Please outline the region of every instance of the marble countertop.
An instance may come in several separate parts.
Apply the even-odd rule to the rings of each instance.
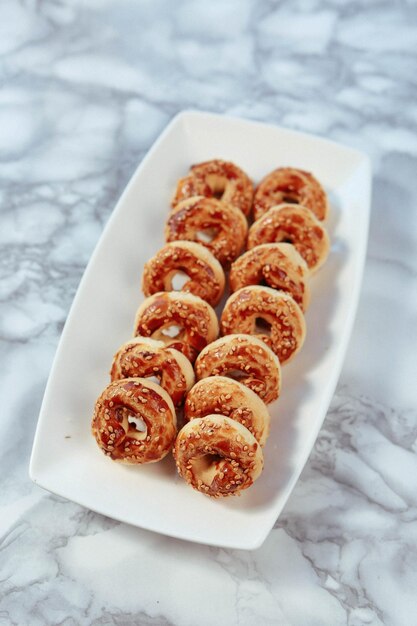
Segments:
[[[2,438],[0,444],[0,624],[195,626],[229,625],[330,626],[411,626],[417,620],[417,362],[417,197],[416,178],[417,156],[417,4],[410,2],[339,2],[335,0],[172,2],[168,0],[95,0],[33,1],[1,0],[0,183],[1,205],[0,249]],[[284,511],[264,545],[255,552],[229,551],[180,542],[115,522],[36,488],[28,479],[28,462],[40,404],[54,352],[80,277],[111,210],[138,162],[168,121],[183,108],[200,108],[258,119],[316,133],[366,151],[372,158],[375,177],[368,257],[358,315],[340,382],[312,455]]]

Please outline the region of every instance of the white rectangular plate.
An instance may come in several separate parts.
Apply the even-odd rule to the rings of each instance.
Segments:
[[[262,544],[284,506],[309,455],[323,421],[339,375],[356,311],[365,256],[370,205],[371,174],[369,160],[364,154],[320,138],[265,124],[200,112],[186,112],[177,116],[167,127],[138,168],[115,208],[85,272],[66,323],[46,389],[33,447],[30,470],[32,480],[44,488],[112,518],[178,538],[219,546],[253,550]],[[328,226],[333,246],[327,263],[312,280],[311,304],[306,314],[307,336],[303,349],[291,363],[283,368],[282,397],[270,407],[272,418],[271,433],[265,448],[265,469],[258,481],[240,497],[214,501],[192,490],[177,475],[171,454],[160,463],[141,467],[124,466],[113,462],[101,453],[90,433],[90,422],[95,400],[109,381],[108,372],[112,358],[119,345],[131,336],[135,311],[141,300],[140,281],[143,265],[164,243],[163,232],[171,195],[178,178],[185,174],[191,164],[214,158],[235,161],[256,181],[278,166],[293,166],[311,171],[324,185],[330,195],[331,209]]]

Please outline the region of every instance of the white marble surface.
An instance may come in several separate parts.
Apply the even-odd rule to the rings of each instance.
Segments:
[[[66,624],[211,626],[215,624],[301,626],[411,626],[417,621],[417,413],[416,409],[417,269],[417,136],[417,6],[415,2],[306,0],[280,2],[247,0],[196,2],[97,0],[2,0],[0,7],[0,186],[1,208],[0,249],[2,439],[0,443],[0,624],[37,625]],[[232,113],[314,132],[365,150],[372,156],[375,174],[372,223],[363,292],[351,344],[338,389],[311,457],[285,510],[262,548],[252,553],[227,551],[183,543],[114,522],[35,488],[28,479],[28,461],[40,403],[58,338],[84,267],[120,192],[153,140],[176,112],[189,107]]]

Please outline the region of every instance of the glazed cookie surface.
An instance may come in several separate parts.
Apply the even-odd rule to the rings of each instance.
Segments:
[[[144,336],[163,341],[166,346],[174,348],[183,353],[192,363],[200,351],[218,336],[219,328],[217,317],[213,309],[207,302],[192,294],[181,292],[158,292],[145,300],[139,307],[136,315],[134,331],[135,336]]]
[[[181,201],[192,196],[200,195],[205,197],[221,199],[235,206],[241,210],[243,214],[247,216],[251,209],[254,190],[252,182],[245,172],[233,163],[217,159],[197,164],[191,167],[189,175],[179,180],[175,194],[172,203],[173,208]]]
[[[213,306],[217,305],[221,298],[225,287],[225,277],[221,264],[207,248],[200,244],[187,241],[176,241],[167,244],[161,249],[145,265],[142,280],[142,289],[146,297],[155,293],[165,291],[183,291],[199,296]],[[182,285],[176,287],[175,278],[183,279]]]
[[[261,447],[249,430],[239,423],[223,415],[209,415],[202,418],[197,418],[187,423],[178,434],[174,450],[174,455],[178,471],[182,478],[195,489],[208,496],[216,498],[236,495],[251,486],[259,476],[263,468],[263,456]]]
[[[275,400],[279,397],[281,386],[281,370],[279,360],[272,350],[260,338],[247,334],[231,334],[220,338],[210,344],[201,352],[196,361],[195,368],[197,380],[211,376],[226,376],[237,380],[251,389],[267,404]]]
[[[232,264],[230,274],[230,287],[232,292],[249,285],[263,285],[289,293],[305,312],[308,305],[310,294],[308,283],[308,267],[293,245],[286,243],[271,243],[259,245],[247,251]]]
[[[284,242],[292,244],[306,263],[311,272],[318,270],[326,261],[330,248],[330,242],[327,231],[321,222],[314,216],[310,210],[303,206],[291,204],[284,204],[273,207],[251,226],[248,237],[248,248],[251,249],[261,244],[274,242],[279,243]]]
[[[222,265],[226,265],[234,260],[241,252],[245,244],[248,228],[246,219],[239,209],[227,202],[213,198],[206,198],[198,196],[184,200],[175,206],[168,218],[165,230],[165,237],[168,242],[180,240],[193,241],[205,246],[218,260]]]
[[[188,393],[184,407],[184,417],[186,421],[211,414],[221,414],[237,421],[247,428],[255,437],[262,447],[265,443],[269,433],[270,417],[266,405],[252,390],[234,379],[222,376],[210,376],[199,381]]]
[[[291,296],[284,292],[261,286],[249,286],[241,289],[230,296],[225,305],[221,318],[221,328],[223,336],[241,331],[256,336],[267,344],[278,357],[281,365],[292,359],[301,348],[304,342],[306,331],[304,316],[300,308]]]
[[[123,344],[114,357],[110,373],[111,381],[134,377],[146,378],[150,377],[158,379],[161,386],[168,394],[176,406],[183,402],[186,394],[194,383],[195,378],[192,365],[185,355],[173,348],[167,348],[163,342],[154,340],[147,337],[136,337]]]
[[[176,413],[171,399],[164,389],[147,379],[137,378],[128,378],[111,382],[104,390],[96,402],[92,422],[92,432],[98,445],[107,456],[116,461],[131,464],[141,464],[159,461],[170,451],[174,443],[176,435]]]
[[[322,220],[326,219],[328,211],[328,201],[327,196],[322,186],[319,182],[311,173],[301,170],[288,167],[275,169],[261,181],[256,190],[253,205],[254,219],[257,220],[273,206],[283,203],[289,203],[303,205],[313,212],[317,219]]]

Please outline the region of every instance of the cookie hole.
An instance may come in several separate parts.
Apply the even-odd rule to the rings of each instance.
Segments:
[[[183,288],[186,283],[190,280],[189,276],[185,273],[181,271],[179,271],[174,274],[171,279],[171,286],[172,290],[179,291]]]
[[[293,204],[299,204],[298,198],[295,196],[288,195],[284,195],[282,199],[284,203]]]
[[[206,454],[191,460],[191,464],[194,472],[206,485],[211,485],[218,471],[223,469],[226,460],[221,456],[217,454]]]
[[[231,369],[221,373],[221,375],[238,381],[243,379],[247,377],[248,373],[244,371],[236,369]]]
[[[214,239],[217,234],[217,233],[216,229],[205,229],[203,230],[197,231],[195,236],[196,240],[201,242],[204,243],[210,243]]]
[[[206,180],[207,183],[211,190],[212,197],[216,199],[221,200],[224,194],[228,181],[226,177],[215,175],[209,175]]]
[[[128,421],[130,417],[134,417],[135,416],[131,411],[129,408],[123,406],[121,407],[117,407],[115,410],[115,416],[118,422],[122,424],[125,429],[128,428]]]
[[[272,325],[265,319],[261,317],[257,317],[255,321],[255,333],[260,334],[266,335],[270,336],[271,332]]]
[[[280,243],[284,243],[293,244],[293,240],[291,238],[287,237],[286,237],[282,239],[281,238]]]
[[[175,338],[179,336],[183,328],[177,325],[171,325],[162,329],[161,332],[162,335],[171,338]]]
[[[127,419],[128,423],[128,431],[131,432],[135,432],[144,433],[147,431],[147,427],[142,417],[135,415],[129,415]]]
[[[161,385],[161,381],[160,377],[156,375],[151,375],[153,376],[149,376],[145,377],[148,378],[146,379],[156,384]]]

